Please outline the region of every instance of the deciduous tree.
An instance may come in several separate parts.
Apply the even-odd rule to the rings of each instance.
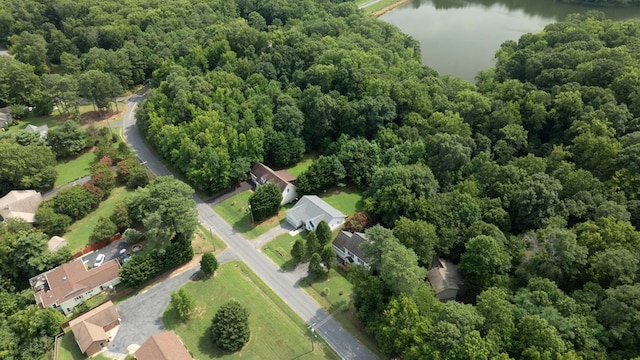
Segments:
[[[253,220],[259,222],[275,214],[279,211],[282,200],[282,194],[277,185],[269,183],[257,188],[254,193],[250,196],[249,201],[250,211],[252,212]]]

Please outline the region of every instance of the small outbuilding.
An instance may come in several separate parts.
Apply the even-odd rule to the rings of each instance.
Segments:
[[[450,261],[439,257],[435,257],[429,270],[427,276],[431,286],[435,289],[436,296],[439,300],[444,302],[458,299],[458,298],[464,294],[464,283],[456,265]]]

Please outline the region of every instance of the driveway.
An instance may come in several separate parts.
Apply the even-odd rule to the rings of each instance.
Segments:
[[[108,349],[111,352],[123,354],[127,354],[127,347],[133,344],[141,345],[150,336],[165,330],[162,320],[162,315],[167,306],[169,305],[171,293],[177,290],[189,280],[195,273],[199,271],[199,266],[195,266],[175,276],[165,280],[145,291],[124,301],[116,307],[121,319],[121,325],[113,341],[109,344]]]
[[[216,213],[212,209],[210,205],[194,194],[200,221],[206,228],[211,228],[230,248],[243,261],[284,301],[320,336],[344,359],[376,359],[375,355],[361,344],[324,310],[320,306],[313,298],[297,285],[300,278],[290,273],[284,272],[274,263],[237,232]],[[127,141],[138,158],[142,162],[157,175],[171,175],[171,173],[162,163],[147,147],[141,138],[133,115],[137,106],[144,98],[146,90],[131,97],[128,103],[123,122],[124,133]],[[157,295],[167,300],[171,291],[169,287],[163,294]],[[118,343],[109,347],[116,346],[120,353],[127,349]],[[119,341],[126,336],[120,336],[120,330],[115,340]],[[162,324],[157,322],[146,326],[153,327]],[[137,318],[148,323],[151,319]],[[132,333],[131,338],[133,343],[134,338]],[[135,341],[140,341],[138,336]],[[168,299],[164,304],[168,304]]]
[[[87,263],[92,268],[98,255],[99,254],[105,254],[105,262],[117,258],[119,254],[120,250],[129,248],[130,244],[123,240],[115,241],[108,245],[84,256],[82,258],[83,263]]]

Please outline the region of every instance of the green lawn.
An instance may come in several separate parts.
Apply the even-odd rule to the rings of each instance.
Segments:
[[[201,224],[199,224],[194,235],[194,239],[192,240],[192,244],[195,254],[202,254],[206,252],[213,252],[217,254],[223,251],[228,246],[222,240],[212,233],[206,228]]]
[[[123,187],[119,187],[112,190],[111,195],[99,205],[99,207],[84,218],[79,220],[72,224],[68,231],[63,236],[68,242],[69,249],[73,252],[79,251],[87,245],[91,234],[98,220],[102,216],[107,217],[111,216],[116,203],[129,197],[134,191]]]
[[[213,207],[214,211],[218,214],[237,231],[249,239],[253,239],[261,235],[276,226],[285,219],[285,215],[286,207],[281,210],[278,215],[269,218],[257,224],[252,223],[251,215],[248,206],[248,202],[249,198],[253,192],[251,190],[247,190],[231,197],[218,204]]]
[[[54,185],[56,187],[63,185],[88,175],[90,175],[91,170],[91,166],[95,161],[95,155],[93,151],[88,151],[73,159],[61,161],[55,167],[58,172],[58,177]]]
[[[280,235],[266,244],[262,249],[264,253],[284,270],[288,270],[294,268],[293,261],[291,255],[291,250],[296,240],[301,239],[306,240],[306,236],[307,232],[304,231],[294,236],[292,236],[288,233]]]
[[[76,342],[72,332],[67,332],[61,339],[59,344],[60,346],[58,352],[58,360],[81,360],[88,359],[88,357],[80,352],[80,350]],[[110,358],[100,355],[98,355],[90,359],[95,360],[110,360]]]
[[[311,164],[317,157],[316,155],[305,155],[302,160],[295,165],[291,167],[286,169],[287,171],[296,177],[298,177],[301,173],[309,168]]]
[[[364,203],[362,193],[358,190],[346,188],[335,191],[331,191],[321,196],[323,200],[346,215],[349,216],[355,213],[363,210]]]
[[[275,359],[338,359],[337,355],[321,341],[316,341],[315,350],[311,352],[311,343],[307,326],[277,295],[241,262],[233,262],[221,265],[215,277],[202,281],[187,283],[183,288],[194,298],[196,307],[194,318],[186,323],[179,322],[175,310],[169,305],[163,316],[163,323],[167,329],[173,329],[179,336],[196,359]],[[209,328],[213,317],[218,308],[232,298],[238,301],[248,308],[250,315],[249,319],[251,338],[242,350],[234,353],[218,350],[210,339]]]

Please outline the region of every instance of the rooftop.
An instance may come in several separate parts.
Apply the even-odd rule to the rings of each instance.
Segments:
[[[119,315],[113,303],[109,301],[101,305],[70,321],[69,324],[80,349],[83,353],[95,342],[108,340],[108,336],[105,330],[106,327],[112,324],[119,319]]]
[[[148,338],[135,353],[136,359],[139,360],[194,360],[192,358],[174,331],[167,331],[161,333],[155,334]]]
[[[285,170],[281,170],[276,172],[267,166],[259,162],[256,162],[251,170],[251,174],[255,175],[257,183],[260,185],[268,183],[276,184],[282,193],[295,177],[289,173]]]

